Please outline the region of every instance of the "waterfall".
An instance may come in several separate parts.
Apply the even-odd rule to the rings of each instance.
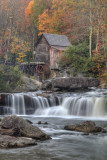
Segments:
[[[0,104],[0,115],[12,114],[15,115],[34,115],[53,116],[75,116],[94,117],[102,117],[107,116],[107,97],[105,96],[102,97],[90,96],[77,95],[75,94],[71,96],[70,94],[62,95],[64,94],[57,95],[53,95],[51,94],[45,97],[43,96],[37,96],[35,92],[35,94],[27,93],[19,93],[15,94],[11,94],[5,95],[6,94],[1,95]]]
[[[67,114],[70,115],[80,116],[97,117],[107,116],[107,98],[99,97],[95,98],[97,97],[94,98],[90,97],[67,97],[69,98],[65,98],[63,102],[62,107],[63,107],[67,110]]]
[[[107,98],[99,97],[101,98],[96,98],[93,109],[93,116],[97,117],[102,116],[107,116]]]
[[[43,108],[38,107],[40,108],[34,113],[36,114],[50,116],[76,116],[93,117],[100,117],[107,116],[107,98],[99,97],[93,97],[95,98],[91,97],[65,97],[63,100],[62,105],[60,102],[60,105],[51,107],[48,106],[47,108],[45,105],[45,108],[41,107]]]
[[[92,112],[93,103],[92,99],[85,97],[87,98],[79,97],[68,97],[70,98],[65,98],[65,100],[63,102],[62,107],[64,107],[67,111],[68,115],[84,116],[91,116]]]
[[[33,102],[37,104],[38,108],[35,112],[34,114],[39,115],[41,114],[41,111],[46,110],[44,109],[49,108],[49,103],[47,98],[41,97],[39,96],[33,99],[36,100]]]
[[[11,104],[12,102],[11,108],[12,106],[12,114],[25,115],[26,114],[25,109],[24,95],[22,94],[13,94],[12,97]]]
[[[15,94],[5,95],[5,98],[3,98],[3,103],[2,105],[4,106],[0,106],[0,115],[12,114],[15,115],[15,114],[18,115],[30,115],[32,114],[37,115],[41,115],[43,111],[50,107],[59,105],[61,102],[61,98],[57,96],[55,96],[55,97],[51,95],[49,98],[46,98],[41,96],[37,96],[34,94],[30,94],[19,93]]]

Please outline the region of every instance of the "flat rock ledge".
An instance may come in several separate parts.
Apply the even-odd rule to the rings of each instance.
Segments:
[[[67,78],[63,77],[58,77],[58,78],[47,80],[43,82],[42,89],[49,89],[53,90],[53,91],[57,89],[58,90],[67,90],[71,91],[69,90],[83,89],[87,89],[89,87],[98,87],[100,83],[101,82],[97,79],[95,78],[91,78],[81,77],[83,78],[75,77],[65,77]]]
[[[50,139],[50,136],[41,131],[38,127],[34,126],[26,120],[23,119],[23,118],[16,116],[9,116],[5,117],[1,122],[0,127],[0,147],[5,148],[21,147],[25,147],[29,145],[34,145],[38,144],[35,142],[38,140],[42,141],[40,140],[46,140]]]
[[[106,133],[107,131],[104,129],[100,127],[97,127],[95,123],[91,121],[88,121],[84,122],[82,124],[70,125],[65,126],[64,129],[67,130],[75,131],[79,132],[92,133],[100,133],[98,132],[102,133]]]

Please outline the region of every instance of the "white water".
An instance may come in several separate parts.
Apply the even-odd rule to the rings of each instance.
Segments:
[[[36,102],[36,104],[38,107],[38,108],[35,112],[34,114],[41,115],[41,111],[47,109],[45,108],[49,108],[49,104],[47,98],[42,97],[38,96],[39,97],[34,97],[33,99],[35,104]]]
[[[102,116],[107,116],[107,98],[100,97],[102,98],[96,98],[96,101],[95,99],[93,110],[92,115],[97,117]]]
[[[4,114],[12,114],[23,115],[42,116],[64,116],[91,117],[107,117],[107,98],[106,96],[102,96],[102,93],[98,92],[88,92],[83,95],[84,94],[67,94],[53,95],[49,95],[49,97],[47,98],[39,96],[36,96],[36,93],[25,93],[27,94],[22,93],[12,94],[7,96],[6,102],[6,106],[3,106],[4,112]],[[25,97],[26,95],[26,99]]]
[[[25,109],[24,95],[20,94],[13,94],[12,97],[11,104],[12,110],[12,114],[16,114],[21,115],[21,114],[25,115],[26,114]]]
[[[100,117],[107,116],[107,98],[100,97],[98,98],[84,97],[86,98],[80,97],[68,97],[64,99],[62,104],[58,106],[50,107],[46,108],[43,110],[41,110],[40,108],[39,113],[41,113],[41,115],[52,116],[71,116],[69,115],[75,116],[79,116],[96,117]],[[35,114],[38,114],[36,111]]]

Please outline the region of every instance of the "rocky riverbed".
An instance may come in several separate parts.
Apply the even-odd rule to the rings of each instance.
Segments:
[[[17,148],[29,146],[33,145],[37,145],[37,141],[39,140],[40,141],[47,140],[51,139],[51,137],[45,133],[40,129],[36,126],[32,125],[31,121],[27,120],[24,120],[23,118],[16,116],[8,116],[4,118],[3,118],[0,124],[0,147],[3,148]],[[97,126],[96,126],[95,122],[91,121],[86,121],[80,124],[70,125],[71,124],[65,125],[63,129],[71,131],[82,132],[83,134],[83,135],[91,133],[96,133],[94,134],[101,133],[106,133],[107,131],[101,127]],[[43,126],[49,125],[48,122],[44,122],[38,121],[38,125],[40,128],[40,125],[45,125]]]
[[[26,160],[32,159],[33,160],[61,160],[69,160],[73,159],[78,160],[106,160],[107,156],[107,133],[102,133],[100,132],[96,134],[91,133],[87,134],[83,132],[69,130],[65,130],[63,126],[69,125],[73,125],[82,124],[88,120],[89,121],[93,122],[98,126],[106,130],[107,130],[107,121],[105,117],[105,119],[101,119],[97,118],[95,119],[79,117],[78,118],[74,117],[64,117],[49,117],[43,116],[45,117],[37,116],[25,116],[24,119],[27,119],[33,122],[33,125],[39,127],[42,131],[48,135],[50,135],[52,139],[43,141],[37,141],[38,145],[33,145],[28,147],[20,148],[3,149],[3,147],[0,151],[0,159],[3,160],[12,160],[16,159],[17,160],[21,159]],[[45,124],[46,121],[49,124]],[[41,123],[37,123],[40,122],[41,120]]]
[[[3,148],[8,148],[19,147],[23,147],[31,145],[35,145],[37,144],[37,140],[46,140],[50,139],[50,136],[49,136],[42,131],[37,127],[32,125],[29,121],[25,120],[24,119],[17,116],[8,116],[4,118],[3,119],[0,124],[0,147]]]

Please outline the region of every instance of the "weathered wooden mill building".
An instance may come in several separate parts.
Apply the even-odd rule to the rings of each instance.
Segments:
[[[58,64],[57,63],[58,59],[63,51],[65,51],[68,46],[70,46],[70,43],[67,37],[68,36],[62,35],[53,34],[43,33],[40,37],[35,46],[34,57],[35,61],[38,62],[44,62],[44,63],[49,65],[51,69],[53,69],[58,68]]]
[[[58,69],[58,58],[60,57],[61,53],[65,51],[67,47],[71,45],[67,37],[64,35],[51,34],[43,33],[40,37],[35,45],[35,51],[33,53],[33,62],[26,63],[22,63],[21,66],[21,70],[25,73],[29,74],[30,75],[35,75],[43,79],[44,75],[46,77],[49,77],[50,73],[50,69]]]

